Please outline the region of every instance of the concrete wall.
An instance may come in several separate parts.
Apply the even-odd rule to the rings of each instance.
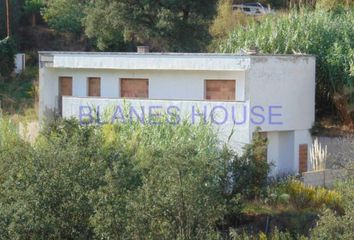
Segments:
[[[15,73],[19,74],[20,73],[25,70],[26,66],[25,54],[24,53],[20,53],[15,55]]]
[[[73,96],[78,97],[87,97],[87,77],[101,77],[101,97],[112,98],[120,98],[120,78],[145,78],[149,79],[149,99],[204,100],[204,81],[208,79],[227,80],[236,80],[236,101],[245,101],[245,76],[244,72],[240,72],[200,71],[183,71],[131,70],[100,70],[78,69],[68,69],[40,68],[40,78],[46,81],[40,81],[40,115],[44,115],[45,109],[52,109],[58,107],[58,103],[59,85],[58,80],[60,76],[68,76],[73,77]]]
[[[345,170],[320,170],[322,171],[317,171],[305,172],[303,175],[303,180],[306,185],[317,187],[318,186],[331,188],[334,185],[336,181],[339,181],[344,179],[348,176],[348,172]]]
[[[282,107],[273,109],[274,113],[282,114],[282,116],[273,118],[274,122],[282,122],[282,124],[272,124],[267,121],[262,127],[264,131],[277,131],[306,130],[311,128],[315,119],[315,57],[290,56],[275,56],[271,58],[254,57],[251,61],[251,68],[246,73],[246,98],[250,100],[252,106],[264,106],[266,113],[269,113],[267,106],[277,106]],[[251,123],[251,129],[257,126]]]

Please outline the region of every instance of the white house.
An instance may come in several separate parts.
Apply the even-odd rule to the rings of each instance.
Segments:
[[[72,52],[40,52],[40,118],[49,120],[56,115],[61,115],[66,118],[75,117],[87,121],[100,121],[109,119],[127,124],[128,116],[144,123],[151,123],[150,119],[159,117],[160,112],[175,116],[174,123],[183,118],[195,123],[203,121],[212,123],[222,141],[228,141],[236,151],[240,151],[244,145],[251,142],[254,130],[259,126],[268,140],[268,161],[274,164],[273,174],[304,172],[307,168],[308,148],[312,141],[309,131],[314,122],[315,110],[315,57],[306,55],[243,55],[221,54],[163,53],[106,53]]]

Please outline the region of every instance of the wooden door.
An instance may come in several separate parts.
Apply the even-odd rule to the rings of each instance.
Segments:
[[[88,96],[95,97],[100,97],[101,95],[101,79],[99,78],[90,77],[92,78],[88,78]]]
[[[149,97],[148,90],[149,86],[148,81],[148,79],[121,79],[121,97],[124,98],[147,98]]]
[[[308,145],[306,144],[303,144],[299,145],[299,171],[300,173],[307,172],[308,168],[307,166],[308,162]]]

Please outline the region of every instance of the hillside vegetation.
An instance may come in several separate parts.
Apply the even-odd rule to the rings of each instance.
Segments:
[[[0,124],[0,239],[204,239],[265,239],[266,233],[272,239],[306,239],[310,236],[314,239],[330,239],[334,236],[343,239],[353,238],[352,205],[353,182],[349,179],[335,190],[307,187],[295,179],[272,181],[266,180],[270,168],[265,160],[265,139],[256,134],[254,143],[246,147],[244,156],[238,156],[225,146],[221,146],[210,126],[184,123],[179,125],[164,123],[157,125],[143,125],[138,122],[99,126],[81,126],[74,120],[59,121],[46,126],[32,145],[23,140],[17,132],[17,126],[10,120],[2,118]],[[230,188],[230,172],[237,179],[236,184]],[[322,213],[317,228],[315,223],[320,213]]]

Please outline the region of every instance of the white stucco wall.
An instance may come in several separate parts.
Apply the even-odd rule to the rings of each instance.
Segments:
[[[181,71],[137,70],[108,70],[74,69],[40,68],[40,78],[46,81],[40,81],[40,115],[43,115],[46,108],[53,108],[58,106],[57,102],[59,91],[59,86],[58,79],[62,76],[69,76],[73,78],[73,96],[78,97],[87,97],[87,79],[90,77],[101,77],[101,97],[112,98],[120,98],[120,78],[145,78],[149,80],[149,99],[158,99],[195,100],[204,100],[204,81],[209,79],[228,80],[236,80],[236,101],[245,101],[245,73],[238,71]]]
[[[272,171],[273,175],[276,174],[289,174],[295,173],[294,164],[294,159],[295,161],[294,154],[294,131],[277,131],[273,132],[267,132],[268,142],[268,148],[267,152],[268,158],[268,162],[272,164]]]
[[[276,122],[282,122],[282,124],[273,124],[266,120],[262,126],[262,130],[267,131],[285,131],[310,129],[314,123],[315,117],[315,76],[316,66],[315,57],[307,56],[274,56],[270,58],[262,57],[253,57],[251,61],[251,67],[246,74],[246,99],[250,100],[252,106],[262,106],[265,110],[264,112],[269,115],[268,106],[274,106],[273,112],[282,116],[272,118]],[[257,125],[251,123],[251,128],[254,129]]]

